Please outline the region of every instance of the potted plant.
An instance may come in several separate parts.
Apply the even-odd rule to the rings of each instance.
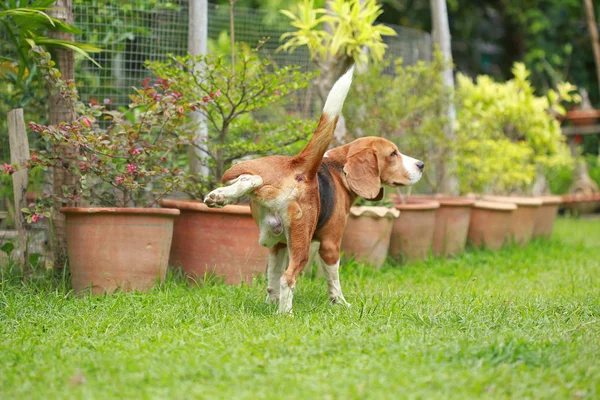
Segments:
[[[577,101],[577,96],[572,94],[575,87],[567,83],[559,84],[556,91],[551,89],[546,96],[537,96],[529,81],[529,72],[522,63],[516,63],[513,67],[513,79],[503,83],[494,82],[489,76],[479,76],[475,81],[463,75],[458,74],[458,88],[456,93],[458,101],[457,126],[457,173],[460,179],[460,190],[464,193],[503,194],[531,196],[543,176],[553,169],[571,165],[573,162],[561,132],[559,123],[552,113],[564,113],[561,102]],[[474,206],[469,237],[476,243],[483,243],[482,238],[488,237],[489,247],[497,248],[501,245],[504,222],[499,222],[502,217],[513,218],[503,203],[487,201]],[[522,227],[513,229],[519,242],[525,242],[531,230],[531,222],[526,230]],[[540,206],[537,211],[523,209],[516,214],[527,213],[531,217],[539,212]],[[485,224],[486,217],[493,218],[494,224]],[[524,218],[516,216],[514,222],[524,223]],[[532,206],[537,200],[523,200]],[[494,231],[487,234],[482,230],[489,229]],[[541,193],[548,189],[538,188]]]
[[[363,261],[375,268],[381,268],[387,257],[394,223],[400,214],[398,210],[392,207],[391,201],[385,197],[381,202],[374,202],[359,198],[350,210],[342,241],[341,249],[345,256],[352,258],[358,261]]]
[[[64,81],[47,53],[36,49],[40,56],[39,65],[53,90],[59,91],[69,105],[74,116],[73,122],[49,126],[30,123],[30,129],[38,133],[52,149],[63,149],[59,151],[33,153],[28,164],[63,169],[77,178],[74,186],[64,188],[64,195],[56,199],[47,194],[23,211],[31,224],[48,216],[53,206],[71,201],[83,202],[87,207],[61,207],[60,211],[66,214],[67,248],[73,288],[77,292],[91,287],[93,293],[110,292],[117,288],[143,290],[153,286],[156,280],[165,278],[172,235],[173,221],[180,210],[155,208],[159,200],[172,192],[183,188],[184,176],[177,168],[169,168],[168,159],[189,142],[183,128],[187,114],[192,108],[206,105],[187,103],[179,93],[173,90],[169,80],[159,78],[153,83],[147,78],[132,96],[128,114],[111,109],[109,99],[102,104],[84,104],[80,100],[74,83]]]
[[[166,62],[149,63],[149,68],[155,74],[174,82],[172,87],[190,102],[205,103],[210,106],[202,109],[207,125],[207,136],[204,143],[193,143],[205,156],[201,161],[210,174],[197,179],[191,179],[185,191],[195,199],[202,199],[209,191],[214,189],[223,174],[232,164],[249,156],[294,153],[294,145],[309,137],[313,129],[313,124],[285,110],[284,106],[300,88],[306,87],[314,74],[301,73],[299,68],[291,66],[281,67],[274,66],[269,60],[258,57],[256,52],[246,47],[237,47],[235,51],[235,66],[231,65],[228,57],[220,55],[174,57]],[[214,274],[223,278],[226,283],[250,282],[254,275],[265,271],[268,254],[267,249],[259,246],[259,231],[253,220],[249,206],[245,204],[227,206],[221,209],[212,209],[197,201],[174,199],[165,199],[160,201],[163,207],[175,208],[181,210],[181,216],[175,222],[170,264],[182,268],[185,273],[195,279],[201,278],[206,274]],[[264,119],[264,113],[269,113],[269,120]]]
[[[400,196],[394,207],[400,212],[399,218],[394,221],[390,246],[390,255],[395,258],[404,261],[408,261],[425,260],[429,255],[432,249],[433,240],[436,223],[436,210],[440,208],[440,203],[431,199],[415,197],[406,197]]]

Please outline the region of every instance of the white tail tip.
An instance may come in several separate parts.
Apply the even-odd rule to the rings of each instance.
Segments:
[[[340,115],[346,97],[352,82],[354,67],[353,65],[349,70],[336,81],[328,95],[323,111],[323,113],[331,117],[335,117]]]

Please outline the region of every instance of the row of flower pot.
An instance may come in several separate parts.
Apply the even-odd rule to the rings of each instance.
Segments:
[[[252,277],[265,271],[269,250],[258,245],[259,231],[253,220],[248,206],[233,205],[220,209],[212,209],[199,202],[184,200],[163,200],[161,209],[101,208],[64,208],[60,210],[67,215],[67,243],[73,287],[76,292],[90,290],[94,293],[110,292],[118,288],[122,290],[144,290],[153,286],[156,281],[165,279],[168,266],[179,267],[192,279],[201,280],[214,274],[230,285],[251,281]],[[395,208],[377,207],[352,207],[342,245],[342,250],[346,256],[365,261],[379,268],[388,255],[404,260],[424,259],[431,253],[440,256],[456,255],[463,251],[468,238],[474,244],[496,249],[511,238],[524,245],[532,236],[550,236],[560,198],[553,197],[536,199],[488,198],[481,200],[462,198],[427,198],[414,196],[405,204],[397,204]]]
[[[395,209],[380,207],[352,207],[342,245],[342,249],[347,256],[368,262],[376,267],[380,267],[388,255],[403,261],[424,260],[431,253],[436,256],[450,256],[462,253],[468,240],[475,246],[496,250],[506,243],[512,241],[521,245],[527,244],[532,238],[551,235],[561,198],[554,196],[532,198],[520,197],[485,196],[481,198],[465,198],[414,196],[401,203],[397,197]],[[379,209],[376,214],[372,209]]]
[[[600,210],[600,193],[589,193],[585,194],[581,193],[575,193],[577,194],[563,195],[562,198],[562,208],[567,211],[573,214],[587,214],[596,212]]]

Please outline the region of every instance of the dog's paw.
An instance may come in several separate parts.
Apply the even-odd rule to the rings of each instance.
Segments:
[[[345,306],[347,308],[351,308],[351,304],[347,302],[343,296],[340,296],[336,297],[331,297],[330,300],[333,305]]]
[[[279,300],[279,294],[274,292],[273,288],[269,287],[267,287],[267,296],[265,302],[268,304],[278,304]]]
[[[215,208],[220,208],[224,207],[227,203],[226,198],[219,190],[220,189],[217,189],[211,192],[205,197],[204,202],[208,207]]]

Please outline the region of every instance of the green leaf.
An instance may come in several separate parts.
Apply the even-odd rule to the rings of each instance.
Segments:
[[[8,241],[1,246],[0,249],[1,250],[9,256],[10,256],[12,252],[15,248],[15,245],[11,242],[13,241]]]

